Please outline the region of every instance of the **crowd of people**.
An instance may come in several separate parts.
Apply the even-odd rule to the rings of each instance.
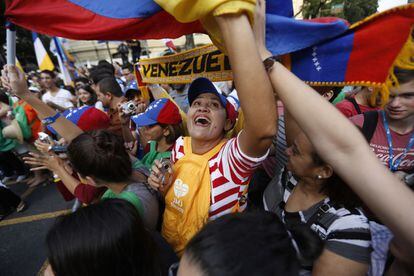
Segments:
[[[342,88],[308,86],[289,71],[267,50],[265,42],[265,4],[258,0],[253,29],[246,15],[221,15],[216,18],[233,71],[234,83],[214,83],[201,76],[188,85],[147,85],[148,94],[138,87],[131,66],[127,64],[121,68],[104,61],[74,80],[74,91],[59,87],[56,74],[47,70],[27,76],[15,66],[7,65],[2,70],[0,153],[0,169],[4,184],[13,179],[19,182],[29,177],[28,185],[52,181],[66,201],[75,200],[73,212],[58,218],[47,234],[46,245],[50,264],[45,273],[51,275],[365,275],[411,275],[414,271],[414,219],[411,213],[414,203],[414,71],[396,67],[393,72],[398,82],[390,91],[389,101],[382,106],[370,87],[354,87],[335,107],[334,102]],[[0,189],[1,218],[11,212],[24,210],[26,204],[2,183]],[[26,153],[17,150],[25,143]],[[18,120],[20,114],[25,115],[25,121]]]

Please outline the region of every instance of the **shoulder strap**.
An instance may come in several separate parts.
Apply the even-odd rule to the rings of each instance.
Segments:
[[[355,99],[356,98],[350,97],[352,98],[347,98],[348,101],[352,103],[354,107],[358,114],[362,114],[361,110],[358,104]]]
[[[309,219],[306,223],[310,228],[313,224],[314,224],[320,221],[322,217],[324,217],[326,213],[327,213],[331,206],[330,207],[329,202],[325,202],[327,203],[322,204],[318,209]]]
[[[368,111],[370,112],[366,112],[363,114],[364,118],[364,122],[362,128],[362,132],[368,143],[370,142],[375,131],[377,126],[378,120],[378,112],[376,111]]]

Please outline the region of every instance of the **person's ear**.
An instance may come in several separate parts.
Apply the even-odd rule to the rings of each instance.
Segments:
[[[108,92],[105,92],[104,96],[105,94],[105,96],[109,101],[112,100],[112,94]]]
[[[231,120],[227,118],[225,122],[224,128],[225,132],[226,132],[232,129],[234,125],[232,121]]]
[[[171,131],[169,126],[168,126],[164,128],[163,131],[163,135],[164,137],[168,137],[170,135]]]
[[[334,172],[333,168],[329,165],[325,164],[326,165],[318,166],[319,167],[315,168],[315,172],[314,172],[316,177],[314,178],[319,179],[326,179],[331,178]]]

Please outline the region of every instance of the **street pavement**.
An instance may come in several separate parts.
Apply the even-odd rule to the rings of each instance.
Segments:
[[[34,188],[30,188],[24,183],[17,183],[8,187],[22,197],[27,204],[27,209],[20,213],[13,213],[0,222],[0,276],[23,276],[38,275],[42,268],[46,262],[46,254],[45,239],[48,229],[53,223],[56,217],[64,213],[69,212],[74,202],[65,202],[56,188],[54,184],[46,184],[40,185]]]

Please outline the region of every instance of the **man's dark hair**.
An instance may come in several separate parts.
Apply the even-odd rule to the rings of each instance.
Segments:
[[[105,60],[101,60],[99,61],[98,62],[98,68],[101,69],[105,69],[112,73],[113,75],[115,72],[115,68],[112,64]]]
[[[404,69],[399,67],[395,67],[394,69],[394,73],[400,84],[403,84],[408,83],[414,81],[414,70]]]
[[[88,79],[84,77],[79,77],[75,78],[74,82],[75,84],[80,82],[84,84],[85,85],[89,85],[90,83],[89,79]]]
[[[123,95],[122,91],[120,86],[114,77],[108,77],[103,79],[98,82],[99,91],[102,93],[109,93],[116,97],[122,97]]]
[[[192,239],[188,244],[185,250],[184,255],[190,263],[197,265],[201,270],[205,276],[209,276],[218,275],[222,276],[245,275],[298,275],[299,269],[299,263],[290,238],[286,229],[283,224],[276,215],[268,212],[245,212],[243,213],[231,214],[223,216],[209,223],[197,234]]]
[[[42,70],[41,73],[42,75],[42,73],[47,74],[53,79],[55,79],[56,75],[53,71],[49,70]]]
[[[76,171],[84,177],[88,176],[108,182],[121,182],[128,181],[132,172],[132,167],[129,155],[128,154],[120,137],[110,132],[103,130],[97,130],[83,133],[74,139],[69,145],[67,151],[70,162]]]
[[[99,82],[99,81],[105,78],[109,78],[114,77],[114,74],[109,71],[110,70],[104,69],[100,69],[96,68],[96,69],[91,70],[90,74],[90,78],[94,84],[100,83]]]
[[[143,222],[134,206],[122,199],[109,199],[80,209],[73,213],[58,218],[47,234],[46,241],[48,259],[55,274],[60,276],[95,275],[161,275],[159,262],[159,258],[156,252],[156,244],[145,228]]]

